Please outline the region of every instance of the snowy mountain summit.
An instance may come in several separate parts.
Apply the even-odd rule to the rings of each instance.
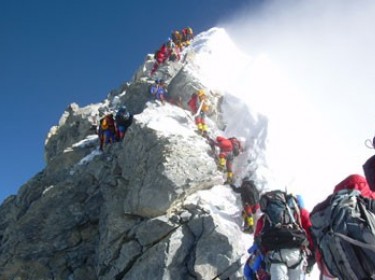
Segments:
[[[181,61],[164,63],[150,79],[150,72],[154,62],[152,55],[147,55],[145,62],[135,73],[132,81],[113,91],[102,102],[81,108],[74,102],[66,109],[57,125],[51,128],[45,143],[46,167],[21,187],[17,195],[9,197],[0,207],[0,279],[211,279],[241,279],[242,265],[247,255],[246,250],[252,243],[252,237],[241,232],[241,203],[239,197],[224,183],[225,175],[218,169],[207,140],[197,133],[192,114],[188,109],[187,102],[192,94],[201,89],[205,89],[212,108],[208,114],[209,136],[213,139],[220,135],[246,138],[245,151],[234,160],[235,185],[239,185],[244,177],[250,177],[256,181],[260,189],[268,188],[268,172],[265,155],[268,121],[250,101],[241,99],[242,92],[236,86],[245,73],[251,73],[255,60],[240,52],[223,29],[214,28],[196,36],[189,47],[184,48]],[[134,120],[123,141],[105,146],[103,153],[99,151],[96,130],[100,111],[111,112],[125,104],[134,116]],[[180,100],[179,105],[157,103],[151,99],[149,88],[156,78],[163,78],[168,85],[168,93],[173,100]]]

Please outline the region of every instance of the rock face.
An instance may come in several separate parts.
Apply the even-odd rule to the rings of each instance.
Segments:
[[[248,244],[241,243],[238,213],[240,203],[228,187],[222,186],[224,176],[218,171],[207,141],[195,133],[194,121],[184,105],[194,90],[204,87],[181,63],[167,64],[157,72],[170,83],[169,92],[173,98],[182,100],[182,108],[169,104],[162,105],[149,101],[148,89],[151,82],[145,74],[153,64],[148,59],[135,76],[134,80],[119,90],[111,92],[103,102],[81,108],[76,104],[71,104],[63,114],[58,125],[52,128],[47,138],[45,148],[46,168],[21,187],[18,194],[7,199],[0,207],[0,279],[47,279],[174,279],[240,279],[241,259]],[[98,153],[98,140],[96,135],[97,113],[99,108],[111,109],[124,103],[136,117],[123,142],[105,146],[104,153]],[[217,107],[211,114],[214,125],[220,127],[219,114],[220,94],[208,96]],[[215,200],[215,191],[226,193],[228,200],[223,204]],[[220,213],[227,215],[226,220]]]

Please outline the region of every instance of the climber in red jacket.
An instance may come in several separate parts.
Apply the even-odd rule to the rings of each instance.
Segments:
[[[233,156],[233,147],[232,142],[228,139],[224,137],[220,136],[219,135],[213,143],[215,145],[219,147],[220,151],[218,156],[218,160],[219,168],[220,169],[227,172],[227,179],[226,183],[231,183],[233,179],[232,165],[234,157]]]
[[[171,54],[171,50],[165,45],[167,44],[163,44],[160,49],[156,52],[154,58],[155,58],[155,62],[151,71],[151,76],[157,71],[158,67],[162,64],[168,59]]]
[[[355,174],[349,176],[337,185],[336,185],[334,189],[334,193],[344,189],[354,189],[360,191],[362,196],[370,198],[375,199],[375,194],[370,188],[368,184],[368,183],[364,177],[360,175]]]
[[[375,193],[370,189],[368,184],[366,180],[363,176],[356,174],[352,174],[336,185],[334,189],[333,193],[336,193],[342,190],[358,190],[364,198],[365,197],[375,199]],[[323,258],[319,250],[315,250],[316,261],[321,272],[325,276],[332,277],[329,272],[323,260]],[[330,195],[322,202],[315,206],[311,213],[314,213],[325,208],[329,205],[332,197],[332,195]]]

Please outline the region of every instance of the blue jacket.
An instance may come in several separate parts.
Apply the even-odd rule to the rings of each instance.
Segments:
[[[150,88],[150,92],[153,97],[158,100],[162,100],[166,99],[166,95],[167,91],[166,90],[163,86],[157,85],[152,85]]]
[[[256,280],[255,275],[257,272],[261,267],[263,260],[263,256],[258,249],[258,247],[256,243],[255,243],[247,250],[250,255],[244,266],[243,273],[246,280]]]

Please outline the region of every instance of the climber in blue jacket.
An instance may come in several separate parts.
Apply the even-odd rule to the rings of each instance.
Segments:
[[[256,243],[255,243],[247,250],[250,255],[247,260],[244,266],[243,270],[244,278],[247,280],[269,280],[270,278],[269,274],[266,272],[265,267],[264,258]]]

